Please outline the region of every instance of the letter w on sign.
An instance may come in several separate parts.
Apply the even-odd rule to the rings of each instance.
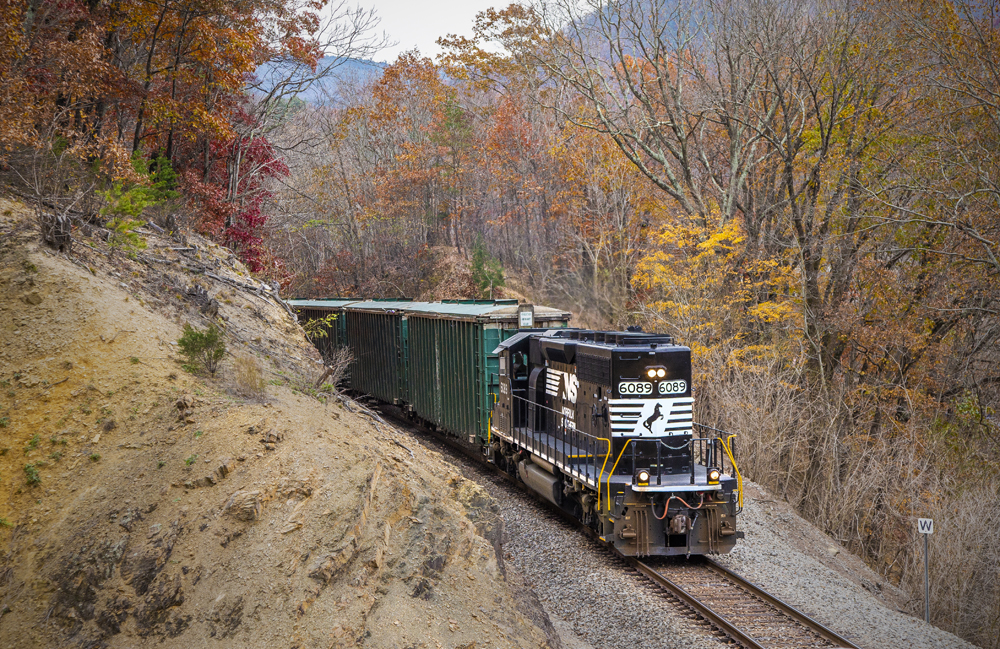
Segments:
[[[918,518],[918,533],[925,534],[933,534],[933,519]]]

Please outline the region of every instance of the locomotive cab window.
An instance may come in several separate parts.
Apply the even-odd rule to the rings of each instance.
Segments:
[[[512,354],[512,366],[511,373],[515,380],[526,380],[528,377],[528,370],[525,355],[520,352]]]

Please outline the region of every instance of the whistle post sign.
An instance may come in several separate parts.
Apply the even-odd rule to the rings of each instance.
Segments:
[[[924,557],[925,579],[925,622],[929,622],[930,612],[929,589],[929,570],[928,543],[929,535],[933,534],[934,524],[933,519],[925,518],[918,518],[918,533],[923,535],[924,541]]]

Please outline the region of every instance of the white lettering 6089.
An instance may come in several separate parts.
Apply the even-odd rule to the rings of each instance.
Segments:
[[[652,393],[652,383],[643,381],[631,381],[627,382],[619,382],[619,393],[625,395],[643,395]]]
[[[658,392],[662,395],[669,394],[681,394],[687,391],[687,384],[685,380],[672,380],[670,381],[662,381],[658,384],[659,386]]]

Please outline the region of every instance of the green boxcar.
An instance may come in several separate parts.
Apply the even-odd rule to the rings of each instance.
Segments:
[[[332,315],[337,316],[332,324],[321,326],[326,336],[314,337],[313,341],[324,359],[328,361],[332,359],[332,353],[339,348],[348,344],[346,336],[346,320],[343,314],[343,307],[359,301],[357,300],[336,298],[321,300],[288,300],[287,303],[298,316],[300,322],[304,323],[313,320],[322,319]]]
[[[349,370],[348,386],[352,389],[371,395],[384,402],[398,404],[405,402],[405,357],[406,323],[403,315],[404,309],[414,304],[408,301],[374,301],[356,302],[345,307],[346,335],[353,357]]]
[[[428,303],[399,300],[352,301],[348,300],[293,300],[288,303],[307,319],[337,313],[338,319],[326,338],[317,339],[317,345],[324,355],[346,343],[354,356],[348,372],[347,386],[354,390],[371,395],[384,402],[400,405],[448,433],[470,441],[487,439],[489,415],[498,386],[499,360],[493,352],[500,343],[524,328],[566,328],[570,317],[568,312],[541,306],[519,305],[516,300],[465,300]]]
[[[438,303],[415,303],[403,310],[403,317],[406,322],[406,393],[403,399],[417,415],[447,432],[470,441],[486,441],[489,415],[498,386],[499,359],[492,353],[500,343],[519,331],[519,311],[533,313],[527,326],[538,328],[565,328],[571,314],[546,307],[519,306],[515,300],[491,301],[461,301]]]

